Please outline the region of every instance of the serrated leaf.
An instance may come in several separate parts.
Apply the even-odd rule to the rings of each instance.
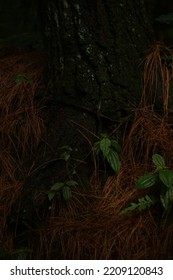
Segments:
[[[137,189],[143,189],[148,188],[154,186],[157,181],[158,177],[158,174],[156,174],[150,173],[152,174],[147,174],[142,176],[135,185],[134,187]]]
[[[173,189],[173,170],[160,170],[159,173],[159,177],[160,179],[166,187]]]
[[[121,162],[119,158],[118,153],[111,149],[110,150],[110,151],[106,158],[111,167],[114,171],[117,175],[118,174],[120,170],[121,166]]]
[[[141,198],[137,201],[139,201],[139,211],[145,210],[145,209],[150,207],[155,204],[155,200],[152,200],[147,194],[146,196]]]
[[[145,210],[147,207],[146,202],[144,197],[142,198],[141,198],[138,200],[139,202],[138,206],[140,211],[143,210]]]
[[[64,198],[66,201],[70,199],[72,197],[72,193],[71,190],[69,186],[64,186],[62,189],[62,194]]]
[[[55,183],[55,184],[51,186],[50,190],[52,191],[56,191],[60,189],[64,186],[64,183],[60,182],[59,182]]]
[[[111,144],[111,140],[108,138],[103,138],[100,142],[100,148],[103,154],[103,157],[106,158],[110,151]]]
[[[113,147],[118,153],[119,155],[121,153],[122,149],[119,143],[115,140],[111,140],[111,147]]]
[[[152,160],[154,164],[155,164],[157,168],[162,169],[163,169],[167,166],[165,166],[165,162],[164,158],[160,155],[159,154],[155,154],[152,156]]]
[[[71,187],[72,186],[77,186],[79,184],[77,182],[73,180],[68,180],[70,181],[66,181],[65,184]]]
[[[120,216],[125,214],[130,211],[132,211],[138,208],[140,212],[141,211],[144,210],[150,207],[155,204],[156,200],[155,199],[150,197],[147,195],[143,197],[138,199],[138,203],[131,203],[130,206],[122,210],[119,214]]]
[[[51,201],[53,199],[56,194],[56,192],[53,192],[49,191],[48,194],[49,201]]]

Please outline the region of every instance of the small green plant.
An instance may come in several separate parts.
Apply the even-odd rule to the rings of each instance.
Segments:
[[[121,167],[121,162],[119,158],[119,155],[121,151],[121,147],[117,141],[113,139],[109,139],[107,135],[103,133],[102,138],[102,139],[96,142],[93,147],[96,154],[102,153],[103,156],[107,161],[113,170],[116,174],[116,176],[119,172]]]
[[[129,207],[126,208],[122,210],[119,214],[121,216],[125,214],[130,211],[132,211],[136,209],[138,209],[140,211],[144,210],[150,207],[156,203],[156,201],[154,197],[151,197],[147,195],[143,196],[145,197],[139,198],[137,203],[132,202]]]
[[[169,209],[173,202],[173,170],[167,169],[169,168],[165,165],[165,161],[162,156],[158,154],[154,154],[152,157],[152,160],[156,167],[154,173],[146,174],[139,178],[137,182],[134,187],[137,189],[145,189],[153,187],[155,187],[158,189],[159,197],[154,198],[152,197],[146,196],[138,200],[138,203],[131,203],[131,205],[120,212],[119,214],[122,215],[128,212],[128,211],[132,211],[136,209],[143,210],[153,205],[159,200],[166,211],[169,210]]]
[[[54,197],[58,196],[61,194],[63,198],[67,201],[72,198],[72,194],[71,187],[77,186],[78,184],[76,181],[72,180],[66,180],[68,181],[60,182],[56,182],[54,185],[50,186],[49,190],[47,194],[48,194],[49,201],[52,201]],[[69,164],[69,160],[71,159],[71,154],[73,150],[70,146],[66,145],[59,148],[60,152],[61,151],[59,159],[65,160],[66,164]],[[75,166],[72,166],[70,170],[70,174],[68,174],[69,178],[77,173],[76,172]]]
[[[59,195],[60,193],[61,192],[64,199],[67,201],[72,197],[71,187],[79,185],[78,184],[77,182],[73,180],[68,180],[70,181],[62,182],[58,182],[51,186],[49,191],[48,193],[48,197],[51,202],[54,197]]]

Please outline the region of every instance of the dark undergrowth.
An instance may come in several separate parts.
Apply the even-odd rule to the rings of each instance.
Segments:
[[[153,171],[154,167],[151,158],[154,153],[160,153],[165,159],[169,168],[173,169],[173,132],[171,124],[172,117],[170,92],[172,76],[172,61],[168,60],[172,54],[170,50],[158,42],[150,52],[145,61],[144,74],[144,85],[140,106],[132,111],[130,119],[124,119],[117,128],[112,128],[111,135],[116,140],[120,130],[122,136],[118,140],[122,148],[121,159],[121,169],[117,176],[111,174],[104,169],[104,164],[100,165],[97,156],[93,154],[93,144],[88,134],[82,132],[81,137],[86,138],[89,148],[92,167],[90,176],[85,184],[79,174],[75,177],[76,181],[82,182],[82,188],[80,184],[72,186],[72,198],[66,201],[60,193],[49,202],[48,195],[49,187],[56,180],[45,172],[53,172],[55,161],[59,169],[58,157],[53,160],[49,159],[46,166],[50,166],[49,171],[45,170],[45,164],[36,169],[35,165],[46,144],[46,126],[44,120],[45,89],[43,81],[43,72],[45,65],[45,59],[43,54],[33,53],[18,53],[0,59],[0,162],[1,166],[0,181],[0,259],[173,259],[173,221],[162,227],[160,221],[163,210],[159,203],[144,211],[135,210],[123,216],[119,215],[120,211],[139,198],[144,192],[135,189],[134,186],[140,176]],[[62,182],[66,182],[69,172],[68,159],[70,152],[70,147],[65,147],[60,159],[64,162],[63,173],[58,175]],[[40,174],[39,170],[43,170],[44,176]],[[159,114],[155,109],[159,108]],[[160,100],[160,105],[156,104]],[[87,157],[83,161],[87,161]]]

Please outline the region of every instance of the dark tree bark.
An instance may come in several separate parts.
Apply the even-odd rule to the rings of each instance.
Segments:
[[[46,18],[45,33],[48,44],[50,56],[50,69],[49,76],[51,79],[51,91],[54,99],[65,104],[73,106],[85,107],[93,111],[99,108],[105,114],[112,118],[116,116],[117,109],[128,106],[129,101],[136,103],[141,91],[141,70],[140,65],[150,44],[149,27],[144,6],[142,1],[123,0],[115,1],[92,0],[88,1],[71,1],[65,0],[55,1],[47,1],[45,13]]]
[[[143,67],[142,63],[144,59],[152,40],[152,33],[146,13],[143,1],[123,0],[110,0],[106,1],[100,0],[79,1],[59,0],[60,1],[53,0],[42,3],[42,12],[45,42],[49,53],[49,68],[47,72],[47,76],[49,83],[49,91],[55,104],[56,114],[58,119],[57,123],[61,123],[61,128],[55,142],[59,145],[66,143],[73,146],[78,145],[79,139],[82,135],[77,135],[65,124],[62,126],[60,119],[66,117],[95,133],[99,133],[106,128],[107,124],[104,124],[104,120],[117,121],[119,117],[124,116],[132,106],[136,105],[140,98],[142,86],[142,73]],[[70,144],[69,139],[78,139]]]

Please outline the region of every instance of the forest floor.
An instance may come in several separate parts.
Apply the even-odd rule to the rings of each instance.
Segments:
[[[0,121],[1,125],[0,152],[1,167],[0,180],[0,259],[7,259],[151,259],[173,259],[173,246],[172,193],[165,203],[160,198],[163,181],[167,186],[170,177],[156,183],[152,189],[143,181],[144,188],[138,189],[134,187],[142,176],[148,174],[157,174],[158,161],[151,161],[154,154],[161,155],[162,166],[164,170],[173,170],[173,130],[169,120],[164,116],[158,116],[152,108],[144,105],[130,112],[130,116],[121,120],[118,125],[112,126],[109,135],[94,135],[89,126],[84,113],[80,123],[73,108],[67,109],[49,101],[44,83],[43,77],[46,61],[44,54],[22,52],[10,55],[0,59],[0,76],[1,82],[0,105]],[[121,147],[118,160],[111,166],[102,153],[108,146],[102,146],[101,151],[98,155],[94,149],[94,143],[104,139],[117,140]],[[156,202],[151,204],[144,199],[155,196]],[[121,167],[116,174],[114,169],[121,161]],[[140,198],[144,198],[143,211],[140,207]],[[122,210],[132,207],[120,215]],[[68,129],[68,137],[63,137]],[[88,123],[95,122],[92,117]],[[172,190],[172,180],[169,189]]]

